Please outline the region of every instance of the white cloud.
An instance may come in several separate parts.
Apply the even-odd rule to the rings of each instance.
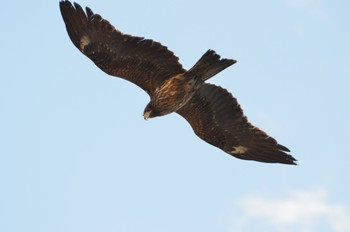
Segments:
[[[290,28],[294,36],[298,39],[303,39],[307,36],[311,29],[312,32],[310,23],[315,23],[315,21],[309,19],[315,19],[319,22],[323,23],[329,19],[328,15],[327,15],[323,0],[284,0],[287,7],[295,11],[300,12],[301,15],[297,14],[294,15],[294,23],[291,28]],[[307,17],[299,17],[303,15]]]
[[[295,24],[292,28],[292,32],[293,30],[294,36],[298,39],[303,39],[305,37],[306,33],[306,26],[304,24],[300,23],[297,23],[299,24]]]
[[[269,231],[303,231],[307,232],[320,231],[349,232],[350,230],[350,209],[338,203],[333,203],[328,200],[328,193],[324,190],[314,190],[312,191],[297,191],[290,194],[288,197],[276,198],[253,195],[247,196],[236,202],[235,208],[236,210],[238,205],[239,216],[235,216],[232,231],[245,231],[253,225],[260,225],[264,228],[267,227]]]
[[[286,0],[287,3],[293,6],[301,8],[308,8],[313,7],[313,6],[318,4],[319,0]]]

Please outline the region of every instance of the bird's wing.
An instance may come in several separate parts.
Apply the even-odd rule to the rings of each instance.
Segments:
[[[115,28],[106,20],[99,15],[92,12],[93,11],[86,6],[86,14],[79,4],[75,3],[73,4],[65,0],[60,2],[60,10],[65,23],[68,34],[74,45],[84,54],[88,57],[101,69],[108,74],[120,77],[134,83],[151,95],[157,86],[158,86],[165,80],[173,75],[181,73],[185,71],[175,55],[164,46],[157,42],[151,40],[124,34]]]
[[[277,143],[277,141],[258,128],[249,123],[236,99],[226,90],[217,86],[209,84],[204,84],[197,92],[193,98],[183,107],[177,112],[189,122],[195,132],[200,138],[209,143],[240,159],[260,161],[261,162],[275,163],[294,164],[296,160],[290,155],[286,153],[289,149]]]

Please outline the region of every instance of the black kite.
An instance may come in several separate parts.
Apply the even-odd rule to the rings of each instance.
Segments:
[[[120,77],[137,85],[147,92],[151,99],[144,112],[145,119],[168,114],[174,112],[178,113],[188,121],[197,135],[205,141],[221,149],[231,155],[241,159],[272,163],[295,164],[295,159],[287,153],[289,149],[277,143],[275,139],[253,125],[248,121],[236,99],[226,89],[204,82],[237,61],[230,59],[223,59],[212,50],[208,50],[190,70],[185,70],[179,62],[177,57],[163,45],[152,40],[124,34],[115,28],[98,14],[94,14],[90,8],[86,7],[86,13],[78,3],[71,4],[68,0],[60,1],[60,8],[69,36],[73,43],[82,53],[88,57],[102,70],[110,75]]]

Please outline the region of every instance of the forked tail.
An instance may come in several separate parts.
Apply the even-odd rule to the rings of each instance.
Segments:
[[[197,62],[191,69],[187,71],[188,76],[200,77],[202,81],[206,81],[207,80],[226,68],[236,63],[236,60],[230,59],[220,59],[220,55],[216,54],[216,52],[212,50],[208,50]]]

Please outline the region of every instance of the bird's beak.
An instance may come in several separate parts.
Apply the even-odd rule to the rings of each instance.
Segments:
[[[143,115],[145,120],[149,120],[148,119],[150,115],[150,112],[145,112],[144,115]]]

